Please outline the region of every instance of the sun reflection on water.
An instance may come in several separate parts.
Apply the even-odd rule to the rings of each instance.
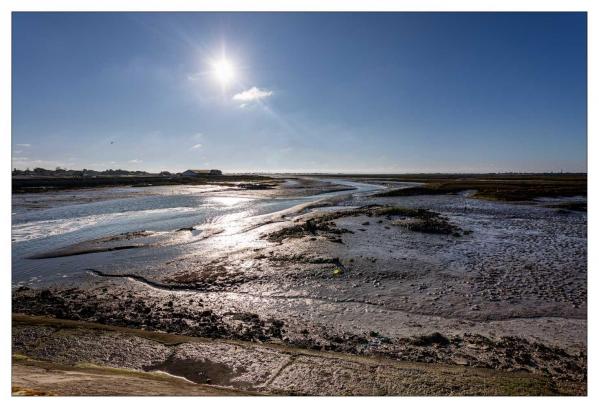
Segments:
[[[252,198],[232,196],[217,196],[215,197],[210,197],[209,201],[212,203],[220,204],[226,206],[233,206],[238,205],[242,203],[248,202],[254,200]]]

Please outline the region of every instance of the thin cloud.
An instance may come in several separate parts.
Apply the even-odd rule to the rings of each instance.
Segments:
[[[258,88],[254,86],[249,89],[242,92],[234,95],[232,99],[236,101],[247,102],[258,101],[273,95],[273,93],[271,90],[263,89]]]
[[[129,160],[129,163],[135,164],[142,163],[142,160],[136,159],[131,159],[133,160]]]
[[[25,143],[27,144],[16,144],[16,146],[21,147],[31,147],[31,144]]]
[[[200,149],[202,146],[202,144],[196,144],[192,146],[191,149]]]
[[[202,73],[193,73],[187,75],[187,79],[190,81],[196,81],[202,78],[202,77],[206,75]]]

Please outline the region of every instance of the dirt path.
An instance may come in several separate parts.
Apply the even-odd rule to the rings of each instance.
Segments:
[[[247,395],[234,390],[204,385],[193,384],[185,380],[158,373],[145,373],[129,370],[124,370],[102,367],[77,367],[56,365],[52,363],[32,360],[22,360],[14,363],[12,370],[12,396],[104,396],[113,395],[136,396],[169,396],[176,395],[199,396],[224,396]]]

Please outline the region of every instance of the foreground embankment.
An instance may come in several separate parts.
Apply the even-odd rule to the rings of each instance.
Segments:
[[[546,377],[522,372],[512,372],[456,366],[402,362],[384,358],[354,356],[340,353],[305,350],[282,345],[208,339],[49,318],[13,315],[13,395],[241,395],[265,394],[302,395],[556,395],[585,393],[585,389],[574,383],[557,383]]]

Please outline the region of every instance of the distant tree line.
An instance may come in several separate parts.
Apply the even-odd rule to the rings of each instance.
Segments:
[[[13,169],[12,174],[14,176],[38,176],[83,177],[112,176],[156,176],[156,173],[151,173],[144,171],[132,171],[120,169],[111,169],[100,171],[86,169],[78,170],[70,170],[57,167],[53,170],[38,167],[31,170],[28,168],[24,170]],[[170,176],[173,174],[167,171],[163,171],[157,174],[161,176]]]

